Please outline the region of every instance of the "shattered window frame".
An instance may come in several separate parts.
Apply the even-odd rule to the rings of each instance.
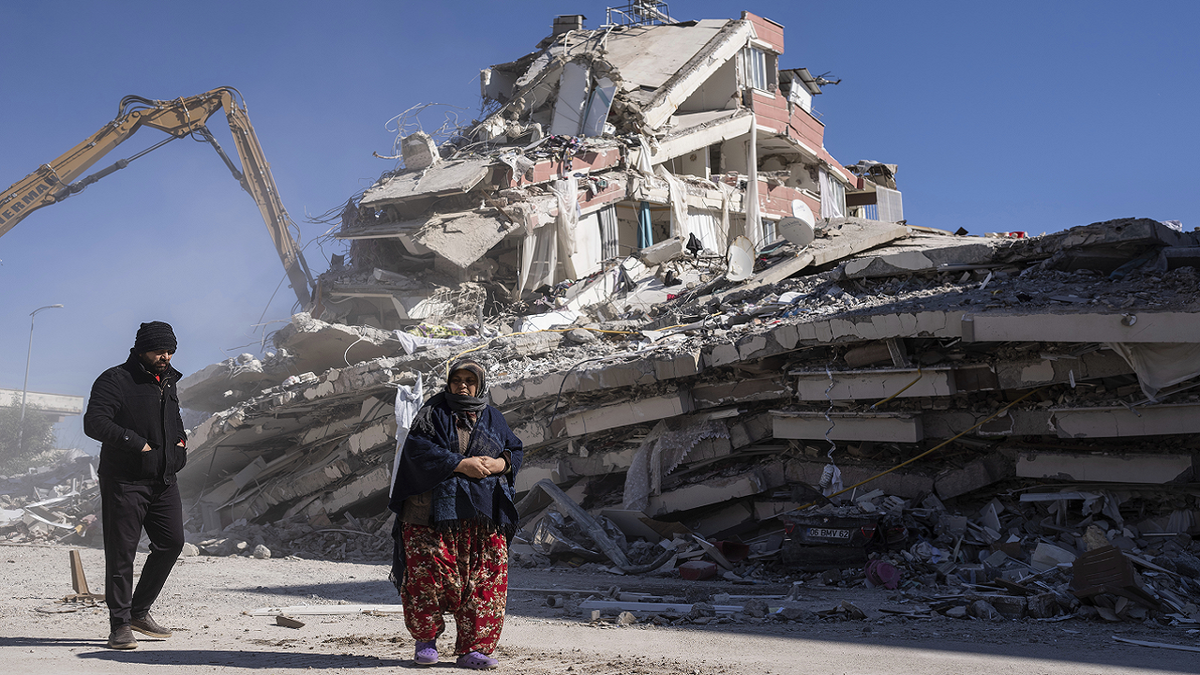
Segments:
[[[748,44],[739,52],[744,80],[744,84],[749,87],[765,93],[773,95],[771,87],[773,78],[769,77],[772,69],[768,67],[768,63],[772,61],[775,56],[765,50]]]

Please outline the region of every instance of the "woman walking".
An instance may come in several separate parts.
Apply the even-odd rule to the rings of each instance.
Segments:
[[[522,446],[499,411],[485,402],[486,372],[477,363],[463,359],[450,366],[446,390],[433,396],[417,413],[401,452],[389,507],[396,515],[392,579],[401,595],[406,625],[416,642],[415,658],[417,665],[434,665],[439,659],[437,640],[445,630],[444,613],[453,614],[457,628],[454,652],[458,666],[474,669],[494,669],[499,662],[492,657],[502,630],[507,594],[507,543],[518,521],[513,501],[515,476],[522,462]]]

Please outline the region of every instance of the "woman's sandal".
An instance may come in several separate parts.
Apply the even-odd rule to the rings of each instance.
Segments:
[[[493,669],[498,667],[498,661],[495,659],[476,651],[473,651],[459,656],[456,663],[460,667],[479,670]]]
[[[435,641],[416,641],[415,660],[416,664],[421,666],[434,665],[438,663],[439,659]]]

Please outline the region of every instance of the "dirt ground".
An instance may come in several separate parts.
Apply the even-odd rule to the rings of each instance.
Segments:
[[[1200,631],[1187,627],[1068,620],[1055,622],[910,619],[884,613],[881,609],[912,610],[921,602],[894,590],[803,586],[800,600],[812,611],[829,610],[848,600],[867,613],[867,620],[822,619],[811,622],[783,622],[746,618],[660,626],[645,621],[621,627],[612,618],[593,623],[571,604],[572,596],[605,595],[610,588],[699,599],[714,593],[780,595],[785,585],[735,586],[723,581],[690,582],[672,578],[625,577],[573,569],[512,569],[509,611],[497,656],[502,660],[498,672],[577,675],[858,674],[1036,674],[1200,673]],[[313,560],[197,557],[181,558],[155,610],[155,617],[176,631],[169,640],[141,639],[135,651],[106,650],[107,612],[103,605],[88,607],[60,602],[71,590],[68,547],[0,544],[0,576],[9,592],[0,601],[0,673],[109,673],[127,675],[164,672],[164,667],[183,666],[190,672],[250,672],[289,673],[312,670],[332,674],[420,669],[412,663],[413,644],[399,614],[292,615],[307,624],[298,629],[277,626],[272,616],[251,616],[254,609],[303,605],[398,605],[384,565]],[[86,547],[80,552],[93,592],[102,591],[103,553]],[[1175,645],[1192,651],[1121,643],[1117,638]],[[567,609],[550,608],[546,598],[559,594],[567,598]],[[433,673],[460,672],[451,662],[432,667]]]

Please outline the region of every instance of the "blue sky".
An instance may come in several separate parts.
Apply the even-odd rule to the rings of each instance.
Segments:
[[[869,159],[896,164],[908,222],[950,230],[1052,232],[1076,225],[1128,216],[1181,220],[1188,231],[1200,224],[1188,161],[1200,155],[1197,130],[1200,3],[1187,1],[1113,2],[762,2],[758,4],[678,0],[668,5],[675,19],[735,18],[746,9],[785,25],[787,45],[779,65],[843,79],[813,103],[826,125],[826,148],[843,164]],[[171,6],[160,3],[8,0],[5,5],[6,36],[0,43],[0,80],[9,99],[0,110],[0,186],[9,186],[111,121],[125,94],[165,100],[228,85],[241,90],[284,202],[308,244],[326,229],[304,221],[341,205],[394,165],[371,154],[390,154],[395,135],[387,120],[418,103],[444,103],[469,121],[479,110],[478,70],[531,52],[559,14],[584,13],[588,29],[603,23],[606,3],[591,0],[517,3],[263,0]],[[21,388],[32,310],[44,305],[65,304],[38,314],[29,377],[29,390],[86,396],[97,373],[123,360],[141,321],[164,320],[174,325],[181,341],[175,364],[186,374],[242,352],[259,353],[263,338],[289,318],[295,297],[285,287],[273,295],[284,273],[256,208],[210,148],[183,139],[154,152],[66,201],[33,213],[0,240],[0,388]],[[97,164],[104,167],[163,138],[144,129]],[[60,445],[96,449],[75,419],[59,426]],[[308,245],[305,256],[318,272],[341,245]],[[222,112],[209,125],[227,150],[233,151]],[[427,128],[442,122],[436,110],[421,117]]]

